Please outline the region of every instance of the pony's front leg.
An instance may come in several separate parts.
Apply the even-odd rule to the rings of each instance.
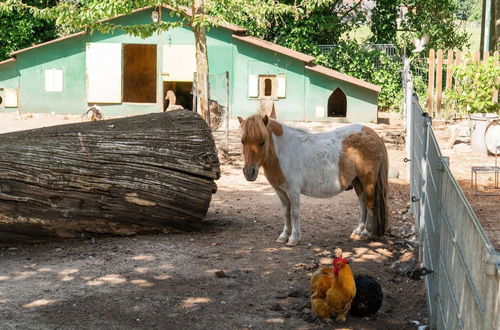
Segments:
[[[300,195],[301,194],[289,194],[290,207],[290,211],[291,221],[292,232],[288,240],[287,246],[296,246],[299,241],[301,236],[301,232],[299,218]]]
[[[292,230],[291,227],[290,204],[290,202],[287,195],[283,191],[277,190],[276,191],[276,192],[282,204],[283,209],[284,223],[284,227],[282,232],[279,236],[276,242],[281,243],[287,243]]]

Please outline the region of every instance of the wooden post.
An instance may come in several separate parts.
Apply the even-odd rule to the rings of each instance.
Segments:
[[[228,157],[229,155],[229,132],[230,110],[229,108],[230,104],[229,99],[230,95],[229,88],[230,87],[229,82],[229,73],[227,70],[225,74],[226,80],[226,126],[225,130],[226,130],[225,134],[226,150]]]
[[[486,63],[489,57],[489,51],[484,51],[483,54],[483,59],[482,63]]]
[[[435,53],[434,49],[430,49],[429,53],[428,66],[428,73],[429,77],[428,82],[428,91],[427,108],[429,115],[429,116],[433,117],[433,110],[434,88],[434,71],[435,57]]]
[[[499,61],[499,51],[495,51],[493,54],[494,60],[495,65],[498,66],[500,64]],[[492,97],[492,101],[494,102],[498,102],[499,92],[498,88],[497,90],[495,90]],[[496,79],[499,80],[500,80],[500,77]]]
[[[480,51],[476,51],[474,54],[473,59],[475,63],[479,63],[480,61]]]
[[[458,51],[456,52],[455,65],[460,65],[462,59],[462,55],[461,51]],[[460,91],[460,87],[457,83],[457,81],[455,81],[454,86],[455,90],[458,92]]]
[[[452,66],[454,62],[453,54],[453,50],[448,50],[446,63],[447,65],[446,81],[445,86],[445,93],[447,93],[450,89],[451,91],[452,81]],[[445,116],[449,116],[450,108],[450,107],[447,101],[446,103],[445,112]]]
[[[436,112],[437,112],[436,116],[440,118],[442,117],[441,114],[441,106],[442,92],[443,60],[443,52],[440,48],[437,52],[437,58],[436,79]]]

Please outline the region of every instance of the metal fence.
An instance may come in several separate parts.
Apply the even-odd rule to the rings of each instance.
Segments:
[[[425,279],[427,302],[431,329],[500,329],[500,254],[496,252],[484,232],[477,218],[450,170],[447,159],[442,155],[432,128],[432,120],[422,109],[415,94],[407,91],[406,109],[407,147],[410,169],[410,182],[411,208],[419,235],[419,258],[425,268],[433,270]],[[407,81],[406,88],[412,88],[412,84]]]

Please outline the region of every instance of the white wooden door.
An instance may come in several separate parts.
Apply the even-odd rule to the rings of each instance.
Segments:
[[[162,64],[162,73],[163,81],[177,81],[192,82],[194,72],[196,72],[196,68],[195,45],[163,45]]]
[[[87,103],[122,103],[122,44],[118,43],[88,43],[86,50],[87,95]]]

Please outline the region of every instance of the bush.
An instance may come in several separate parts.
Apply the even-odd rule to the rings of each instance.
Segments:
[[[401,72],[402,65],[398,62],[392,60],[382,52],[370,49],[364,46],[354,42],[349,42],[341,40],[331,52],[322,54],[316,57],[318,63],[326,66],[338,71],[369,82],[377,85],[381,87],[381,92],[379,95],[379,110],[384,111],[395,111],[400,112],[402,108],[403,93],[401,82]]]
[[[493,93],[500,88],[500,66],[495,65],[495,59],[491,57],[483,63],[475,62],[470,54],[463,64],[451,67],[456,83],[456,88],[447,92],[445,101],[451,105],[454,112],[460,115],[465,116],[475,113],[494,113],[500,111],[500,106],[497,100],[492,100]]]

